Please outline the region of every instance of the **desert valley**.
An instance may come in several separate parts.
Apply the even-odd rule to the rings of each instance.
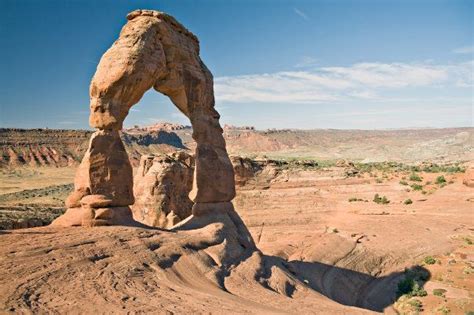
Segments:
[[[235,172],[237,195],[233,203],[262,253],[287,270],[300,284],[278,284],[265,306],[246,305],[249,299],[259,304],[258,299],[248,298],[239,300],[219,294],[218,303],[184,306],[173,311],[220,312],[220,308],[237,304],[242,312],[291,311],[295,306],[287,300],[300,290],[321,296],[314,299],[320,308],[325,302],[332,312],[353,312],[342,307],[347,306],[378,312],[414,313],[420,310],[436,313],[447,310],[454,314],[463,314],[473,309],[473,241],[472,210],[474,199],[473,187],[463,183],[471,172],[467,172],[473,161],[473,128],[375,131],[313,130],[284,130],[258,131],[248,128],[226,127],[224,133]],[[121,263],[117,249],[109,235],[132,242],[146,242],[141,234],[131,234],[128,229],[104,228],[97,248],[91,248],[92,237],[89,232],[72,231],[66,245],[58,245],[54,230],[30,228],[48,224],[65,210],[64,201],[73,188],[74,173],[87,146],[90,131],[58,130],[4,130],[2,134],[2,190],[1,199],[2,251],[5,256],[19,261],[33,257],[41,264],[58,259],[63,255],[71,255],[67,262],[61,263],[61,270],[77,263],[78,271],[88,265],[94,274],[103,274],[103,281],[114,281],[123,286],[119,291],[124,296],[103,292],[93,299],[104,299],[88,311],[93,311],[110,299],[119,310],[151,310],[132,299],[146,298],[147,290],[143,281],[159,281],[150,276],[153,271],[128,261],[123,272],[138,269],[147,276],[132,290],[125,274],[110,276],[105,271]],[[158,124],[145,128],[125,130],[122,136],[133,166],[136,180],[141,156],[155,156],[154,163],[162,165],[152,185],[166,185],[165,177],[175,178],[179,175],[173,166],[178,163],[176,152],[191,153],[195,146],[189,127],[172,124]],[[5,294],[10,300],[3,300],[5,306],[17,310],[27,307],[40,312],[50,310],[66,301],[67,297],[45,303],[34,302],[35,297],[25,296],[20,287],[36,283],[38,294],[49,296],[52,285],[60,286],[62,281],[73,281],[69,272],[52,273],[46,266],[37,265],[37,273],[26,283],[5,283],[1,286],[10,292],[17,287],[15,295]],[[196,284],[195,274],[188,274],[180,269],[174,271],[181,280],[177,284],[171,280],[166,290],[201,291],[203,283]],[[10,244],[9,235],[35,235],[36,241],[19,250],[14,242]],[[25,265],[4,265],[3,273],[29,272]],[[176,294],[173,299],[160,297],[160,303],[169,311],[181,294]],[[155,197],[151,204],[157,209],[169,211],[162,198]],[[93,297],[87,294],[64,310],[72,311],[76,302],[81,304]],[[417,284],[399,291],[402,285],[414,278]],[[54,281],[43,286],[46,276]],[[137,232],[151,236],[148,230]],[[313,312],[309,302],[307,310]]]

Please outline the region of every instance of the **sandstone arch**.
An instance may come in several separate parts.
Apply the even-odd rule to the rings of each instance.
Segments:
[[[66,199],[67,213],[52,223],[61,226],[84,225],[104,225],[125,224],[132,221],[129,206],[134,203],[132,171],[127,155],[119,136],[119,131],[131,107],[137,103],[146,91],[152,88],[168,96],[181,112],[189,118],[193,127],[193,137],[197,143],[195,168],[193,186],[190,197],[194,203],[193,214],[210,213],[219,209],[233,209],[230,202],[235,197],[235,189],[233,168],[228,156],[219,121],[220,116],[214,107],[213,76],[199,57],[199,40],[172,17],[162,12],[146,10],[132,11],[127,17],[128,21],[123,28],[119,37],[102,57],[90,86],[90,125],[98,130],[92,136],[88,150],[77,172],[75,180],[75,191]]]

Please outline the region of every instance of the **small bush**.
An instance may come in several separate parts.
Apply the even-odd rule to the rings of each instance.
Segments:
[[[453,166],[450,166],[446,168],[446,171],[449,173],[464,173],[465,171],[465,169],[457,165]]]
[[[444,296],[447,291],[444,289],[434,289],[433,291],[433,295],[437,296],[444,297]]]
[[[407,295],[409,297],[417,296],[422,297],[427,295],[427,291],[422,288],[420,284],[426,282],[429,278],[429,271],[418,266],[417,267],[410,269],[405,270],[405,274],[403,279],[398,283],[397,290],[397,296],[399,297],[403,295]]]
[[[407,186],[408,184],[409,183],[403,180],[402,180],[398,183],[401,185]]]
[[[400,296],[411,293],[412,289],[414,285],[414,281],[412,278],[406,277],[405,278],[401,280],[398,284],[397,289],[397,295]]]
[[[383,183],[383,180],[379,178],[377,178],[376,181],[376,183]]]
[[[429,265],[432,265],[436,263],[436,259],[431,256],[428,256],[424,258],[424,262]]]
[[[365,200],[356,197],[352,197],[347,200],[350,202],[364,201]]]
[[[439,175],[436,179],[436,184],[441,185],[441,184],[445,184],[447,182],[444,176],[442,174],[440,177]]]
[[[413,203],[414,202],[410,199],[406,199],[404,202],[405,205],[408,205]]]
[[[409,178],[410,181],[414,181],[421,182],[422,180],[422,178],[416,173],[412,173]]]
[[[417,299],[413,299],[413,300],[408,301],[408,303],[412,308],[414,311],[419,312],[422,310],[422,303],[421,301]]]
[[[417,191],[421,191],[423,188],[423,186],[418,184],[413,184],[410,186],[413,190]]]
[[[375,194],[374,197],[373,201],[378,204],[386,204],[390,203],[390,201],[386,196],[380,197],[379,194]]]
[[[335,228],[331,231],[334,233],[339,233],[339,230],[336,228]]]

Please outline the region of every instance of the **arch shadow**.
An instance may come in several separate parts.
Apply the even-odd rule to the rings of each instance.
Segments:
[[[373,275],[319,262],[310,262],[294,260],[289,261],[277,256],[266,256],[267,261],[272,265],[276,265],[284,268],[299,280],[307,285],[312,289],[334,301],[343,305],[361,308],[377,312],[384,312],[384,309],[390,306],[402,295],[412,291],[417,288],[418,292],[423,291],[423,286],[431,277],[431,273],[424,267],[417,265],[405,269],[404,271],[394,272],[384,276]]]

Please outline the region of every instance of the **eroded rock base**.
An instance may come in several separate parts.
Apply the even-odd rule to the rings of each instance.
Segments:
[[[145,226],[134,220],[132,214],[131,208],[127,206],[123,207],[113,207],[93,208],[85,206],[74,208],[68,208],[64,214],[52,222],[50,226],[61,227],[84,226],[88,227],[101,226],[121,225],[126,226]]]

